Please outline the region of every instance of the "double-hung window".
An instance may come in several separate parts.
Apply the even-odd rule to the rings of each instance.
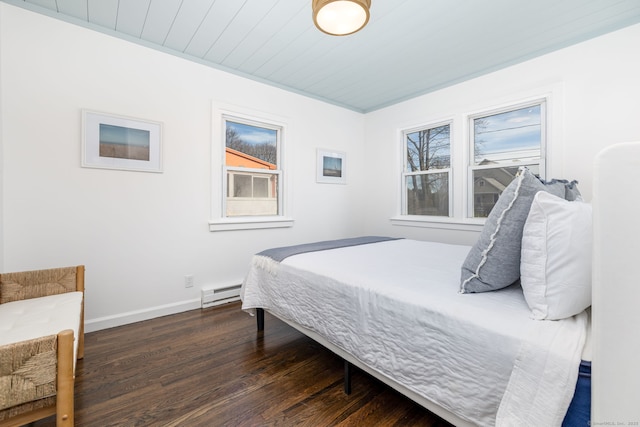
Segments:
[[[287,119],[273,114],[248,109],[240,106],[214,103],[212,110],[213,131],[212,138],[212,186],[211,217],[209,221],[209,231],[220,231],[292,227],[294,222],[290,208],[291,199],[290,186],[286,178],[286,159],[285,140],[289,127]]]
[[[512,182],[520,167],[525,166],[534,174],[542,178],[547,176],[548,135],[555,138],[560,134],[558,124],[558,108],[554,108],[553,128],[548,128],[547,105],[555,99],[561,99],[560,89],[553,87],[548,95],[526,94],[521,102],[502,103],[502,107],[483,109],[471,113],[461,110],[447,112],[451,119],[444,121],[434,121],[429,124],[403,128],[400,133],[402,168],[400,172],[400,214],[392,219],[392,224],[466,230],[479,230],[506,187]],[[552,154],[558,159],[557,147]]]
[[[447,217],[451,215],[451,128],[450,123],[442,123],[403,131],[403,138],[404,164],[402,176],[403,187],[402,208],[403,215],[429,216],[442,216]]]
[[[514,178],[520,166],[527,166],[533,174],[544,176],[545,159],[545,100],[538,100],[530,103],[518,105],[505,109],[478,114],[469,118],[470,140],[469,178],[468,185],[469,205],[468,217],[487,217],[502,192]]]
[[[224,212],[226,217],[277,216],[282,212],[281,198],[282,172],[280,168],[279,154],[281,131],[280,127],[254,121],[244,120],[234,117],[224,116],[225,146],[224,179],[226,180],[226,196],[224,200]]]

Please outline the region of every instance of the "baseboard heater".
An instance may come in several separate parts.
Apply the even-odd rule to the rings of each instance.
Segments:
[[[201,294],[202,308],[205,308],[240,300],[240,292],[241,284],[229,284],[225,285],[213,285],[201,288]]]

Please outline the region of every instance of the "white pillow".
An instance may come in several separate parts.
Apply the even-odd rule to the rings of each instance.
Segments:
[[[592,212],[591,205],[580,201],[568,201],[541,190],[534,197],[523,231],[521,251],[521,283],[526,301],[533,313],[534,319],[545,319],[556,320],[570,317],[581,312],[591,305]]]

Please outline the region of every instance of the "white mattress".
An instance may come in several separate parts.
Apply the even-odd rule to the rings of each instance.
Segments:
[[[316,332],[378,372],[400,383],[459,417],[479,425],[495,425],[499,407],[501,412],[498,422],[506,426],[531,417],[544,425],[552,425],[563,418],[573,393],[587,327],[587,315],[582,314],[565,321],[550,322],[533,320],[520,288],[515,286],[500,291],[480,294],[459,294],[460,267],[471,247],[401,239],[384,242],[295,255],[279,263],[257,255],[242,287],[243,310],[263,308]],[[542,401],[532,402],[531,394],[542,397]],[[550,390],[547,380],[555,382]],[[545,363],[535,363],[541,356]],[[524,402],[519,396],[527,395]]]
[[[83,292],[69,292],[61,294],[10,302],[0,305],[0,345],[8,344],[58,333],[66,329],[72,329],[74,333],[74,356],[78,355],[77,351]]]

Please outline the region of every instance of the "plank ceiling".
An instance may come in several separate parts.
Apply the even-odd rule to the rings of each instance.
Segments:
[[[311,0],[1,0],[7,3],[121,38],[220,69],[360,112],[368,112],[530,59],[543,54],[640,22],[640,0],[372,0],[370,23],[361,32],[345,37],[331,37],[314,28],[311,16]]]

